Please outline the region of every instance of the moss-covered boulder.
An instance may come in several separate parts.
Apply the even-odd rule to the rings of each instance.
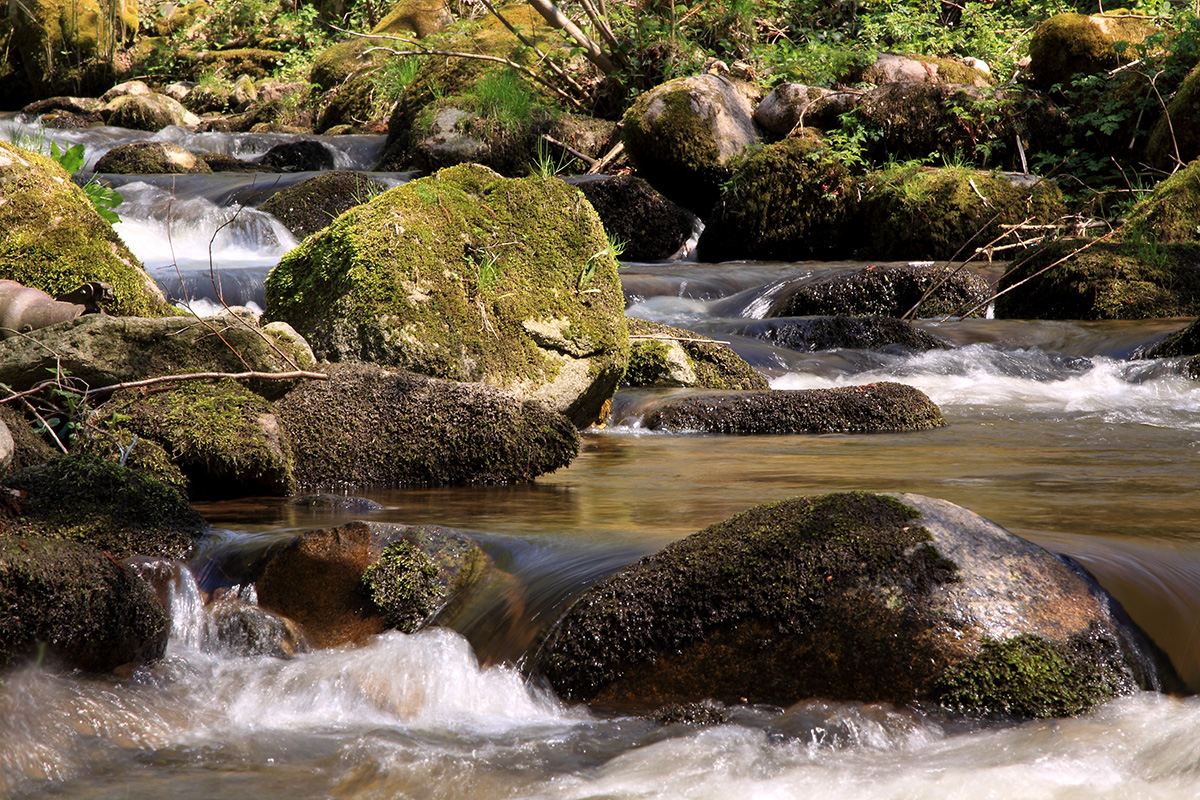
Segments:
[[[135,35],[138,29],[138,3],[119,0],[41,0],[35,2],[12,5],[7,15],[12,25],[5,54],[14,53],[35,93],[41,98],[63,93],[70,88],[80,94],[99,93],[112,84],[112,63],[104,57],[109,48]]]
[[[1188,164],[1200,156],[1200,65],[1196,65],[1188,74],[1156,124],[1146,144],[1145,157],[1148,162],[1157,168],[1170,171],[1178,165]],[[1200,234],[1193,231],[1193,238],[1200,238]]]
[[[436,101],[422,113],[413,126],[410,153],[412,167],[429,172],[464,163],[481,164],[505,176],[516,177],[532,174],[539,138],[550,130],[553,115],[544,107],[534,106],[517,115],[505,113],[490,96],[473,93],[444,98]],[[516,85],[519,79],[501,72],[501,79]]]
[[[209,173],[213,171],[203,158],[172,142],[138,142],[119,145],[111,149],[96,162],[95,171],[99,173],[124,174],[178,174]]]
[[[302,239],[326,227],[341,214],[353,207],[368,201],[383,190],[384,186],[364,173],[333,171],[306,180],[273,194],[258,208],[279,218],[296,237]]]
[[[822,316],[872,316],[903,317],[916,306],[918,317],[960,315],[986,300],[990,294],[988,282],[977,273],[943,266],[911,265],[897,266],[882,265],[833,270],[814,278],[801,280],[780,292],[767,313],[767,317]]]
[[[1067,88],[1075,75],[1091,75],[1110,70],[1134,59],[1133,50],[1119,44],[1140,44],[1157,29],[1148,17],[1124,15],[1124,13],[1088,15],[1073,13],[1064,13],[1052,16],[1037,26],[1029,43],[1030,70],[1038,87],[1046,91],[1057,84]]]
[[[957,59],[913,54],[879,53],[874,62],[855,72],[853,76],[856,80],[847,82],[864,82],[878,85],[909,82],[920,83],[941,83],[972,86],[983,88],[993,85],[994,81],[989,73]]]
[[[669,198],[697,214],[705,215],[718,196],[720,184],[730,177],[732,160],[758,141],[758,132],[752,119],[753,107],[741,89],[727,78],[706,74],[669,81],[641,95],[625,114],[622,136],[628,157],[639,175]]]
[[[88,281],[103,281],[111,285],[115,301],[107,308],[110,314],[151,316],[165,312],[167,305],[160,290],[108,223],[99,216],[81,189],[73,183],[67,172],[51,159],[0,141],[0,196],[6,201],[0,205],[0,279],[11,279],[54,296],[73,291]]]
[[[322,648],[357,642],[390,628],[412,633],[427,624],[436,614],[461,596],[487,569],[491,559],[464,533],[435,526],[408,526],[354,521],[338,528],[306,532],[268,554],[256,581],[259,604],[298,623],[313,646]]]
[[[736,166],[700,238],[697,256],[708,262],[750,258],[792,260],[845,257],[852,233],[847,224],[857,210],[857,182],[843,163],[830,155],[821,141],[807,132],[792,135],[780,142],[757,149]]]
[[[687,387],[718,390],[764,390],[768,388],[766,379],[726,345],[714,341],[690,331],[647,320],[630,318],[628,322],[631,341],[630,360],[622,383],[635,387]]]
[[[855,227],[862,237],[854,256],[864,259],[905,260],[968,258],[978,249],[1001,239],[1007,225],[1052,223],[1066,212],[1062,195],[1055,183],[1016,175],[981,171],[957,167],[925,168],[914,166],[901,166],[870,174],[863,182],[863,197]]]
[[[891,317],[869,316],[864,317],[828,316],[814,316],[791,319],[773,319],[748,325],[745,333],[778,346],[802,352],[813,352],[838,349],[882,350],[908,352],[921,352],[950,347],[947,342],[909,322]]]
[[[427,37],[444,29],[453,22],[453,17],[444,2],[440,0],[400,0],[391,6],[389,11],[372,30],[373,35],[388,34],[402,36],[407,32],[415,34],[418,39]]]
[[[153,591],[132,570],[98,549],[81,543],[32,538],[0,537],[0,668],[34,660],[61,668],[101,673],[126,665],[140,665],[163,656],[171,624]]]
[[[1132,319],[1200,315],[1200,243],[1161,244],[1153,241],[1097,242],[1093,240],[1063,239],[1041,247],[1033,256],[1014,265],[1001,279],[999,289],[1006,292],[996,298],[995,314],[999,318],[1053,319]]]
[[[124,95],[117,97],[102,107],[100,111],[108,125],[136,130],[156,132],[170,126],[193,127],[199,124],[200,120],[180,103],[167,95],[154,93],[142,95]]]
[[[487,382],[546,403],[582,426],[594,421],[622,375],[629,352],[623,298],[612,251],[595,212],[579,191],[554,178],[504,179],[481,166],[461,165],[392,189],[349,211],[283,257],[266,280],[266,317],[289,322],[310,342],[320,359],[369,361],[451,380]]]
[[[1172,334],[1148,348],[1144,355],[1151,358],[1161,358],[1191,356],[1184,368],[1187,375],[1195,380],[1200,380],[1200,321],[1195,321],[1176,333]]]
[[[969,716],[1049,717],[1079,714],[1113,697],[1142,689],[1177,689],[1180,683],[1169,663],[1126,616],[1120,606],[1078,566],[1013,535],[993,523],[945,501],[913,495],[850,493],[793,499],[757,507],[671,545],[604,580],[584,593],[554,626],[532,664],[565,698],[621,707],[654,708],[668,702],[767,703],[786,706],[806,698],[922,705]]]
[[[488,385],[455,383],[404,372],[389,372],[367,365],[343,364],[329,366],[329,380],[304,383],[276,403],[276,411],[290,440],[296,480],[305,487],[385,486],[463,483],[501,483],[526,481],[569,464],[579,450],[578,433],[567,419],[536,402],[525,401]]]
[[[576,184],[596,210],[610,239],[625,244],[621,257],[628,261],[658,261],[665,260],[678,253],[691,236],[694,229],[694,217],[655,190],[644,180],[636,176],[622,175],[618,176],[600,176],[595,179],[582,180]]]
[[[933,429],[946,425],[940,410],[922,391],[903,384],[885,382],[875,384],[827,389],[709,393],[690,392],[652,400],[644,410],[641,423],[646,429],[738,435],[895,432]]]
[[[202,322],[193,317],[140,318],[87,315],[72,321],[32,331],[25,336],[0,340],[0,382],[15,388],[27,388],[39,382],[57,368],[95,388],[146,378],[197,372],[244,373],[248,368],[258,372],[284,372],[315,367],[311,351],[290,326],[275,323],[261,328],[248,319],[223,316]],[[271,398],[281,395],[293,385],[285,381],[265,380],[249,382],[250,387]]]
[[[148,555],[182,559],[191,548],[196,538],[207,530],[207,524],[190,506],[179,491],[137,471],[91,458],[72,455],[57,458],[47,464],[23,470],[10,476],[6,485],[26,493],[17,516],[9,520],[0,534],[19,537],[32,536],[78,541],[103,550],[119,558],[134,555]]]
[[[1194,160],[1185,167],[1156,185],[1152,193],[1133,208],[1127,218],[1127,226],[1133,233],[1133,237],[1144,241],[1166,243],[1190,242],[1200,240],[1200,160]]]
[[[753,119],[764,129],[779,136],[785,136],[804,121],[808,109],[818,100],[833,93],[830,89],[791,82],[786,82],[778,85],[760,101],[755,109]]]

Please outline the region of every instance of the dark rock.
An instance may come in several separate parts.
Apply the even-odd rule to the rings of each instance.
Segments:
[[[34,538],[0,537],[0,666],[9,666],[23,659],[43,660],[56,666],[90,672],[106,672],[128,664],[139,665],[158,658],[165,652],[170,626],[165,610],[149,587],[133,571],[99,549],[80,543]]]
[[[679,724],[694,726],[709,726],[729,723],[731,717],[728,708],[720,703],[707,699],[697,702],[680,704],[674,703],[663,706],[650,715],[652,719],[664,725]]]
[[[259,604],[298,623],[314,646],[324,648],[362,640],[392,627],[411,633],[421,627],[480,577],[490,560],[474,541],[459,532],[435,526],[410,526],[355,522],[337,528],[306,532],[268,555],[256,584]]]
[[[655,402],[643,418],[643,426],[652,430],[696,431],[707,433],[746,435],[813,433],[857,433],[922,430],[944,426],[945,422],[938,407],[922,392],[907,385],[885,382],[870,385],[825,389],[683,394],[670,396]]]
[[[139,142],[115,146],[98,160],[95,166],[95,172],[117,174],[177,174],[208,173],[212,171],[204,159],[190,152],[178,144],[167,142]]]
[[[301,630],[293,621],[254,604],[245,602],[232,595],[227,595],[213,602],[206,610],[209,637],[205,649],[242,657],[264,656],[285,659],[310,649]]]
[[[245,161],[229,155],[218,153],[204,153],[199,156],[209,167],[212,172],[264,172],[273,173],[278,171],[273,168],[249,161]]]
[[[949,348],[948,343],[909,322],[890,317],[869,316],[865,317],[808,317],[776,322],[757,327],[752,335],[781,347],[804,352],[841,349],[881,350],[895,347],[918,352]]]
[[[585,592],[551,630],[533,665],[564,698],[640,709],[712,699],[722,702],[788,705],[806,698],[926,705],[969,716],[1046,717],[1079,714],[1110,698],[1143,689],[1173,690],[1181,686],[1170,664],[1103,589],[1077,566],[952,503],[914,495],[887,496],[852,493],[789,500],[755,508],[677,542],[611,576]]]
[[[297,507],[319,509],[333,509],[357,512],[370,512],[382,510],[385,506],[366,498],[330,493],[315,493],[295,497],[290,500],[289,504]]]
[[[571,422],[536,402],[525,401],[487,385],[453,383],[404,372],[388,372],[374,366],[346,364],[329,366],[329,380],[302,384],[276,404],[276,411],[291,442],[297,480],[301,486],[394,486],[410,484],[487,483],[526,481],[569,464],[578,451],[579,438]]]
[[[259,164],[284,172],[316,171],[333,169],[335,165],[332,151],[320,142],[309,139],[275,145],[258,159]]]
[[[1200,380],[1200,321],[1197,321],[1148,348],[1143,356],[1153,358],[1191,356],[1185,366],[1185,373],[1194,380]]]
[[[370,199],[383,190],[383,185],[366,175],[354,172],[334,171],[306,180],[275,193],[260,206],[260,210],[275,215],[296,236],[302,239],[326,227],[343,212]]]
[[[628,318],[631,341],[631,353],[623,384],[636,387],[689,387],[720,390],[764,390],[768,388],[767,380],[726,345],[711,341],[693,332],[637,318]]]
[[[881,266],[858,269],[839,269],[814,280],[797,282],[790,291],[781,292],[766,316],[877,316],[902,317],[920,303],[916,316],[925,317],[961,314],[986,300],[990,293],[987,281],[977,274],[966,270],[954,271],[947,267],[917,265]]]
[[[607,234],[612,240],[625,243],[622,258],[628,261],[659,261],[667,259],[678,252],[691,236],[694,226],[694,217],[656,191],[643,179],[632,176],[616,176],[582,181],[575,184],[584,194],[595,209],[603,224]]]

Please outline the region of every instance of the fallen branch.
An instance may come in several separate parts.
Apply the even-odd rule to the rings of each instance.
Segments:
[[[591,167],[595,166],[598,162],[596,159],[592,158],[572,147],[554,138],[547,134],[543,134],[541,138],[548,143],[562,149],[572,156],[586,163]]]
[[[191,373],[157,377],[125,382],[108,386],[90,389],[83,393],[85,397],[126,389],[143,387],[165,383],[192,380],[245,379],[268,380],[314,379],[327,380],[328,374],[300,370],[289,372],[273,373],[252,371],[239,373],[213,372]]]

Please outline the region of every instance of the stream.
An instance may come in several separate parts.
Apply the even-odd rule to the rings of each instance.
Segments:
[[[1200,385],[1183,377],[1180,360],[1139,361],[1138,349],[1188,324],[1186,319],[1104,322],[923,319],[919,325],[955,346],[930,353],[786,350],[761,338],[778,321],[763,316],[782,286],[855,264],[753,262],[716,265],[681,263],[622,265],[629,315],[672,323],[727,342],[780,389],[829,387],[893,380],[917,386],[943,408],[947,428],[906,434],[726,437],[648,432],[638,423],[650,391],[621,392],[609,426],[585,434],[582,453],[571,466],[528,485],[397,489],[362,493],[384,506],[369,519],[410,524],[431,523],[469,531],[512,580],[507,591],[484,592],[418,635],[386,634],[361,647],[304,653],[289,660],[227,653],[207,639],[196,588],[237,581],[223,565],[232,553],[254,553],[301,530],[340,524],[364,515],[257,498],[198,504],[216,530],[175,581],[172,639],[165,660],[120,679],[61,675],[30,666],[6,674],[0,684],[0,797],[149,798],[471,798],[1194,798],[1200,795],[1200,699],[1143,694],[1119,699],[1079,718],[1012,725],[958,720],[889,705],[808,701],[787,709],[734,707],[727,723],[704,728],[596,713],[562,701],[520,672],[520,660],[569,601],[594,580],[673,541],[760,503],[806,494],[850,490],[913,492],[950,500],[1086,565],[1169,655],[1192,690],[1200,687]],[[261,305],[262,277],[296,241],[275,219],[256,210],[270,184],[309,176],[224,174],[196,176],[121,176],[120,235],[171,295],[211,309],[217,283],[229,303]],[[116,143],[151,137],[110,128],[38,133],[0,115],[0,137],[32,136],[85,145],[89,164]],[[280,135],[191,134],[171,129],[154,137],[241,156],[264,152]],[[329,137],[341,168],[368,169],[381,142],[370,137]],[[382,175],[391,186],[410,176]]]

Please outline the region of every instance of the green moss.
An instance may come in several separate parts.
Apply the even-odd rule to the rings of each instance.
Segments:
[[[60,166],[48,158],[0,141],[0,195],[7,201],[0,205],[0,278],[14,280],[55,296],[75,290],[88,281],[99,280],[111,284],[115,298],[108,311],[118,315],[155,316],[166,312],[167,305],[150,278],[110,226],[96,212],[87,197]]]
[[[383,185],[363,173],[334,171],[325,173],[282,190],[273,195],[260,206],[260,210],[278,217],[290,231],[300,239],[325,228],[342,213],[373,198],[384,189]]]
[[[630,386],[689,386],[718,390],[766,390],[768,382],[728,346],[709,341],[694,341],[705,338],[693,332],[645,320],[630,318],[628,322],[631,338],[631,352],[624,383]]]
[[[1075,636],[1066,644],[1050,642],[1034,635],[1022,635],[1003,642],[985,640],[979,653],[951,666],[938,681],[938,703],[948,711],[975,716],[1031,718],[1064,717],[1080,714],[1113,697],[1130,692],[1133,688],[1126,677],[1112,666],[1114,654],[1103,652],[1102,646],[1088,637]]]
[[[1196,66],[1188,74],[1170,102],[1164,115],[1159,119],[1146,145],[1146,161],[1163,170],[1170,170],[1180,163],[1187,164],[1200,156],[1200,65]],[[1200,238],[1194,229],[1191,238]]]
[[[1068,86],[1071,78],[1077,74],[1089,75],[1112,69],[1131,59],[1127,55],[1121,56],[1114,45],[1118,42],[1137,44],[1145,40],[1155,29],[1145,18],[1110,15],[1088,16],[1076,13],[1065,13],[1053,16],[1041,23],[1035,31],[1029,46],[1032,72],[1039,87],[1047,89],[1054,85]]]
[[[409,542],[403,540],[386,546],[377,562],[364,571],[361,579],[376,605],[383,610],[387,626],[408,633],[415,632],[440,606],[443,598],[436,581],[439,570],[432,558]]]
[[[1186,356],[1200,354],[1200,322],[1193,322],[1182,330],[1170,336],[1153,346],[1148,355],[1156,358]]]
[[[1200,160],[1190,164],[1157,185],[1151,195],[1139,203],[1130,213],[1127,220],[1129,230],[1133,232],[1133,236],[1144,241],[1173,242],[1190,242],[1200,239]]]

